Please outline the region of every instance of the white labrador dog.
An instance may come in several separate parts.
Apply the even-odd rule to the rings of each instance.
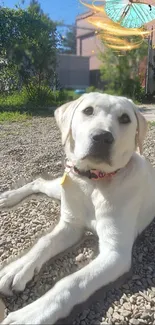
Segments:
[[[146,134],[147,124],[144,118],[137,109],[132,101],[126,98],[97,93],[90,93],[82,96],[77,100],[62,106],[56,110],[55,116],[62,135],[62,140],[67,158],[65,175],[62,180],[47,181],[42,179],[38,179],[16,190],[5,192],[0,197],[1,208],[13,206],[29,195],[36,193],[44,193],[52,198],[61,199],[61,216],[60,221],[53,231],[40,239],[34,247],[24,256],[5,267],[0,272],[0,293],[9,294],[13,291],[22,291],[33,276],[35,270],[39,271],[44,263],[52,257],[79,241],[85,229],[89,229],[97,234],[99,239],[99,255],[88,265],[73,274],[62,279],[46,294],[34,302],[19,310],[10,313],[2,324],[53,324],[59,319],[66,317],[75,305],[84,301],[99,288],[113,281],[131,269],[132,247],[135,239],[152,220],[155,214],[155,172],[148,161],[136,151],[138,145],[142,153],[142,145]]]

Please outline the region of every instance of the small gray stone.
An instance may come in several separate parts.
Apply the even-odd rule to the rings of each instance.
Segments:
[[[139,280],[140,278],[140,276],[136,274],[135,273],[132,277],[132,280]]]
[[[153,284],[152,280],[149,278],[147,278],[147,281],[150,286],[154,285]]]
[[[79,262],[83,261],[84,257],[83,253],[79,254],[78,256],[76,256],[75,260],[77,261],[75,262]]]
[[[37,225],[36,230],[36,231],[40,231],[42,228],[42,226],[41,225]]]
[[[112,316],[113,318],[114,319],[119,320],[120,318],[120,314],[116,312],[114,312]]]
[[[114,310],[112,309],[114,308],[110,307],[107,312],[109,315],[112,315]]]
[[[123,287],[123,288],[128,290],[129,289],[129,285],[128,284],[124,284]]]
[[[125,302],[123,305],[123,308],[127,310],[131,311],[132,307],[130,303],[129,302]]]
[[[147,319],[151,317],[150,316],[147,312],[145,312],[141,314],[141,318],[143,319]]]
[[[29,297],[25,294],[23,296],[22,294],[22,299],[25,301],[27,301]]]
[[[90,312],[87,317],[87,318],[91,320],[95,318],[95,313],[91,312]]]
[[[82,325],[86,325],[86,322],[84,320],[79,323]]]
[[[131,319],[130,320],[130,324],[135,325],[140,325],[140,320],[138,319],[133,318]]]
[[[138,258],[138,261],[141,263],[143,259],[143,253],[141,253]]]
[[[84,310],[82,313],[81,317],[80,315],[80,320],[84,320],[86,318],[90,311],[88,310]]]
[[[129,299],[131,303],[131,304],[135,304],[136,302],[136,297],[133,296],[129,298]]]
[[[121,315],[124,317],[128,317],[133,313],[131,311],[127,310],[121,310]]]

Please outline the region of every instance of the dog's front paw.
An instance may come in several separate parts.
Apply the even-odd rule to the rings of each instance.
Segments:
[[[23,291],[26,285],[32,278],[34,274],[36,266],[34,262],[32,260],[27,254],[19,259],[11,263],[0,270],[0,292],[6,295],[12,295],[13,290],[14,291]]]
[[[2,325],[45,325],[49,324],[54,325],[58,318],[57,317],[57,311],[55,307],[50,300],[47,300],[43,298],[41,298],[36,301],[18,310],[11,313],[3,320]]]
[[[37,307],[36,310],[33,306],[33,304],[31,304],[19,310],[18,310],[11,313],[6,317],[2,323],[2,325],[30,325],[35,324],[39,325],[41,324],[45,324],[44,320],[41,313]]]
[[[0,209],[9,208],[17,204],[19,201],[18,195],[16,190],[9,190],[11,191],[7,191],[1,194],[0,195]]]

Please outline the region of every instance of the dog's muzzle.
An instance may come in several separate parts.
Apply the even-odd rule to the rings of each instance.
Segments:
[[[91,135],[91,143],[89,153],[90,158],[103,161],[103,160],[109,163],[110,162],[111,154],[111,149],[114,142],[114,138],[111,132],[107,131],[99,130],[97,131]]]

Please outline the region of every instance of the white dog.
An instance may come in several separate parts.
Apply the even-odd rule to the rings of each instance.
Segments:
[[[86,228],[97,234],[99,239],[99,255],[89,264],[73,274],[62,279],[46,294],[34,302],[19,310],[10,313],[2,324],[53,324],[59,319],[66,317],[75,305],[84,301],[99,288],[115,280],[130,269],[132,256],[132,247],[135,239],[152,220],[155,214],[155,172],[148,161],[136,152],[137,146],[142,153],[142,145],[146,134],[147,124],[144,118],[137,109],[132,101],[126,98],[97,93],[91,93],[82,95],[79,99],[62,106],[56,110],[55,116],[62,135],[62,142],[64,146],[67,159],[65,173],[62,179],[57,179],[53,181],[38,179],[16,190],[5,192],[0,197],[0,208],[13,206],[28,196],[35,193],[43,193],[53,198],[61,200],[61,216],[60,221],[53,231],[40,239],[34,247],[24,256],[5,267],[0,272],[0,292],[7,295],[14,291],[22,291],[33,276],[35,271],[39,271],[44,263],[52,257],[76,243],[81,237]]]

